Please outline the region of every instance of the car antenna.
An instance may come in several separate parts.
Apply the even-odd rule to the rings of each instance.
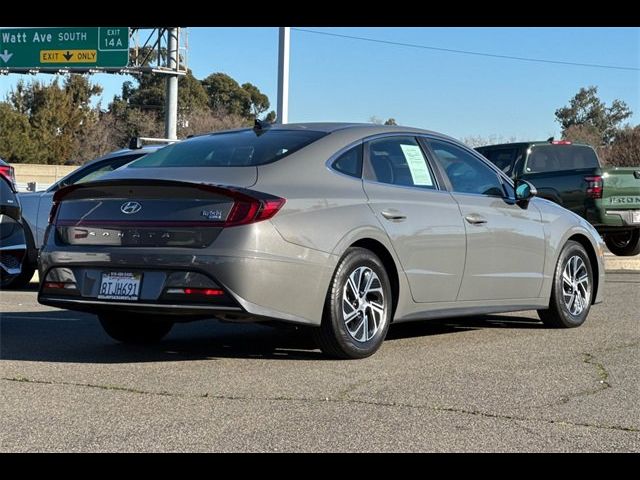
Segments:
[[[257,135],[261,135],[262,134],[266,131],[271,128],[271,124],[267,121],[256,118],[254,123],[254,127],[253,128]]]
[[[547,140],[548,143],[552,143],[554,140],[554,136],[550,137]]]

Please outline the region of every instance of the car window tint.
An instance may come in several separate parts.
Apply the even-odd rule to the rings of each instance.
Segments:
[[[517,148],[511,148],[507,149],[498,149],[485,151],[479,148],[478,151],[482,154],[501,170],[507,175],[511,175],[518,150]]]
[[[350,149],[342,154],[333,162],[332,167],[336,170],[342,173],[359,178],[361,176],[362,164],[362,145],[360,145]]]
[[[469,152],[457,146],[447,142],[434,140],[430,140],[429,143],[438,161],[442,167],[450,181],[454,192],[486,195],[504,197],[504,192],[498,174],[476,157]]]
[[[172,144],[158,150],[131,164],[128,168],[177,167],[237,167],[262,165],[276,161],[308,145],[327,134],[319,131],[270,129],[259,131],[251,129],[237,131],[209,134],[196,137]]]
[[[137,154],[117,157],[83,168],[81,167],[79,172],[64,182],[65,186],[97,180],[106,174],[141,157],[145,153],[141,153]]]
[[[595,168],[599,167],[597,157],[593,149],[587,146],[573,145],[534,145],[527,161],[525,172],[530,173]]]
[[[421,148],[414,137],[390,137],[372,141],[369,145],[369,160],[374,180],[383,183],[432,189],[436,189],[434,178]]]

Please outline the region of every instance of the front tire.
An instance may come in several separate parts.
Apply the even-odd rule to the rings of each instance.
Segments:
[[[331,357],[347,359],[356,359],[368,357],[378,350],[385,338],[390,324],[392,311],[392,292],[389,278],[385,269],[379,258],[369,250],[353,247],[348,249],[336,268],[325,302],[321,327],[315,329],[315,338],[323,353]]]
[[[104,330],[113,339],[126,344],[147,344],[156,343],[168,334],[173,325],[173,321],[164,320],[160,320],[132,314],[102,314],[98,316],[100,322]]]
[[[632,256],[640,254],[640,229],[635,229],[630,231],[616,234],[606,234],[604,237],[605,242],[610,251],[617,256]]]
[[[580,243],[573,241],[568,241],[563,248],[559,257],[555,271],[550,301],[548,309],[538,310],[539,317],[546,326],[554,328],[567,328],[578,327],[584,323],[588,315],[594,293],[594,277],[591,262],[585,249]]]

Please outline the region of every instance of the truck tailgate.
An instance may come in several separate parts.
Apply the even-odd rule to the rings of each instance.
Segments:
[[[602,206],[608,209],[623,210],[636,209],[640,209],[640,167],[612,167],[610,168],[603,168],[603,193]]]

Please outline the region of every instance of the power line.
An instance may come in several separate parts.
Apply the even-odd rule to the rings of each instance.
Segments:
[[[533,62],[597,68],[633,71],[640,71],[639,67],[620,66],[583,63],[544,59],[504,55],[481,52],[461,50],[437,47],[408,43],[390,41],[371,38],[354,36],[292,27],[292,30],[322,35],[372,42],[398,46],[415,48],[445,52],[471,55],[513,60]]]

